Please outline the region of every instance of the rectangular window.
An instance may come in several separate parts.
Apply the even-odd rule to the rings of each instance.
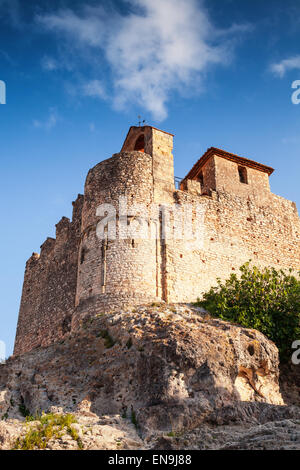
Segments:
[[[239,178],[240,182],[244,184],[248,184],[247,171],[246,167],[238,166]]]
[[[82,248],[81,253],[80,260],[80,264],[83,264],[85,260],[86,251],[85,248]]]
[[[198,182],[200,182],[201,186],[201,188],[204,184],[204,179],[203,172],[201,171],[198,176]]]

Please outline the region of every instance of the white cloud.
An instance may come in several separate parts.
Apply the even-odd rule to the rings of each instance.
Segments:
[[[101,7],[84,6],[79,14],[67,9],[50,14],[38,15],[37,20],[46,30],[64,35],[69,41],[70,50],[74,51],[75,46],[86,57],[90,57],[93,64],[97,63],[100,79],[103,73],[103,58],[104,56],[112,74],[112,99],[115,107],[122,109],[133,103],[138,105],[151,113],[156,120],[163,120],[167,115],[167,103],[172,92],[183,94],[188,90],[200,90],[203,86],[203,82],[208,69],[213,65],[220,64],[224,65],[230,63],[232,43],[226,40],[234,34],[239,34],[250,28],[240,25],[234,25],[227,31],[219,31],[214,28],[202,3],[196,0],[128,0],[130,8],[128,15],[122,15],[114,11],[106,11]],[[101,91],[102,78],[97,92],[88,96],[105,97],[105,93]]]
[[[97,97],[102,99],[106,99],[106,94],[104,86],[102,82],[98,80],[91,80],[83,85],[82,89],[85,96],[93,97]]]
[[[298,56],[291,57],[287,59],[285,59],[277,63],[275,63],[271,64],[270,69],[274,74],[282,78],[289,70],[295,70],[300,69],[300,55],[296,55]]]
[[[42,59],[41,63],[43,68],[48,71],[53,71],[58,69],[59,67],[59,63],[54,58],[46,56],[45,55]]]
[[[57,112],[55,108],[51,108],[49,111],[49,116],[44,120],[34,120],[33,122],[33,126],[36,128],[44,129],[46,130],[50,130],[55,127],[59,119],[58,113]]]
[[[91,46],[99,46],[103,39],[103,35],[106,18],[104,11],[101,7],[94,8],[86,6],[84,9],[84,17],[78,16],[71,10],[67,9],[58,11],[57,13],[42,15],[37,15],[37,20],[48,29],[54,31],[62,32],[69,34],[79,42],[87,44]]]

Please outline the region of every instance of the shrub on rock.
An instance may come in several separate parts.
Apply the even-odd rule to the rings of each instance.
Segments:
[[[239,324],[245,327],[259,330],[275,343],[279,350],[281,359],[286,360],[291,357],[292,351],[291,346],[293,341],[300,339],[300,272],[296,275],[292,275],[291,269],[288,274],[281,270],[270,268],[259,269],[248,262],[240,267],[241,274],[240,278],[235,274],[231,274],[230,278],[224,282],[218,279],[218,285],[210,289],[197,304],[208,310],[211,314],[224,320]]]

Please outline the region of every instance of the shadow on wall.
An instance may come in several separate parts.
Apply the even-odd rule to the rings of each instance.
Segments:
[[[197,363],[199,354],[193,355],[189,339],[182,352],[175,340],[166,333],[163,326],[157,328],[155,335],[159,341],[156,345],[157,351],[143,349],[147,346],[133,341],[128,331],[124,331],[122,341],[113,339],[108,329],[99,329],[99,326],[107,328],[107,324],[98,324],[91,332],[89,318],[81,335],[11,360],[0,367],[0,403],[2,414],[15,418],[20,406],[32,415],[42,410],[49,411],[58,410],[68,413],[81,412],[86,415],[97,416],[119,414],[133,421],[133,413],[136,418],[139,432],[144,436],[156,431],[189,431],[204,423],[218,425],[251,423],[255,424],[295,417],[290,407],[266,403],[262,397],[254,393],[250,386],[245,382],[252,394],[252,401],[243,401],[235,385],[238,377],[238,369],[235,362],[229,363],[224,358],[224,365],[216,368],[216,364],[207,360]],[[228,385],[218,387],[217,382]],[[83,332],[89,328],[89,334]],[[110,355],[110,348],[114,349]],[[149,334],[147,340],[151,340]]]
[[[282,395],[283,399],[286,404],[291,405],[299,406],[300,400],[300,366],[289,363],[290,364],[284,364],[280,366],[280,391]]]
[[[137,139],[134,148],[135,151],[139,151],[143,153],[145,152],[145,139],[144,134],[141,134]]]

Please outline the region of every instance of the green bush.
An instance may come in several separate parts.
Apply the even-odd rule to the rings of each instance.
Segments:
[[[101,330],[98,334],[97,336],[103,338],[104,340],[104,344],[107,349],[111,348],[115,345],[115,341],[114,340],[110,335],[108,331],[109,330]]]
[[[26,417],[30,416],[30,412],[26,407],[24,403],[24,401],[22,401],[19,405],[19,412],[20,412],[22,416],[26,418]]]
[[[49,442],[53,438],[57,439],[61,438],[65,430],[75,441],[76,441],[79,449],[83,448],[82,442],[78,435],[77,431],[71,426],[73,423],[77,423],[76,417],[71,414],[62,415],[50,413],[48,414],[43,414],[34,418],[37,424],[33,427],[29,427],[26,433],[23,437],[19,437],[15,442],[13,449],[16,450],[25,450],[46,449]],[[30,422],[33,421],[33,417],[27,417],[26,420],[27,425],[30,425]]]
[[[227,321],[239,324],[245,327],[259,330],[275,343],[279,349],[281,360],[286,360],[290,358],[292,341],[300,339],[300,271],[295,277],[290,269],[288,274],[281,270],[277,271],[273,268],[265,268],[260,270],[249,262],[240,267],[241,274],[240,278],[235,274],[231,274],[230,278],[223,283],[218,279],[218,286],[212,288],[203,296],[203,300],[198,300],[197,304],[203,307],[213,315]]]

